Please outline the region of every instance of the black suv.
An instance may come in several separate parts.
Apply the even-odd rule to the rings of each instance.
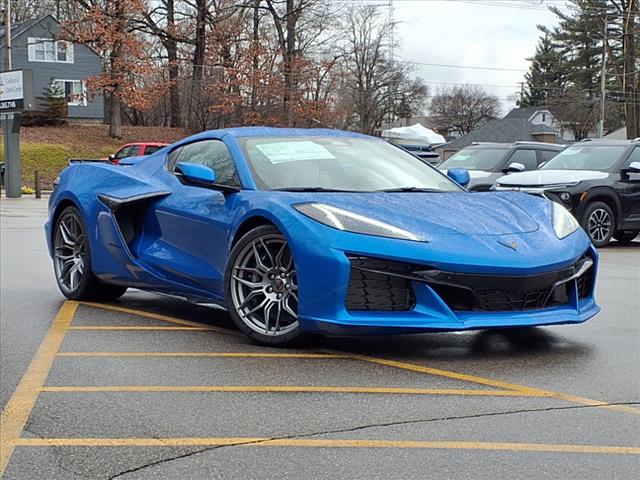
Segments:
[[[471,180],[467,188],[473,191],[489,191],[496,180],[507,173],[535,170],[541,164],[548,161],[564,149],[564,145],[553,144],[538,142],[524,142],[506,143],[475,143],[461,150],[438,166],[440,170],[446,170],[450,168],[463,168],[469,170]]]
[[[612,237],[622,241],[632,241],[640,232],[640,139],[630,141],[592,140],[579,142],[566,149],[536,171],[519,173],[499,178],[496,183],[495,190],[518,190],[542,195],[563,205],[571,211],[591,238],[595,246],[600,247],[606,245]]]

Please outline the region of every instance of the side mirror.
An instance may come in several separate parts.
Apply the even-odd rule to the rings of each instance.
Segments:
[[[175,173],[185,181],[192,184],[205,187],[211,187],[215,186],[216,178],[215,172],[208,166],[200,164],[183,162],[178,162],[175,168]]]
[[[640,162],[638,161],[634,161],[629,164],[629,166],[625,167],[622,171],[626,173],[640,173]]]
[[[514,162],[504,169],[503,168],[503,172],[508,173],[514,173],[521,172],[525,171],[525,167],[522,163]]]
[[[117,161],[115,155],[116,154],[109,154],[107,158],[107,160],[113,163],[117,163]]]
[[[469,183],[471,179],[468,170],[463,168],[453,168],[447,170],[447,176],[455,182],[462,186],[466,188]]]

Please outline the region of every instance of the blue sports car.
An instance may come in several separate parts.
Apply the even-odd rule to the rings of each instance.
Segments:
[[[307,332],[339,334],[396,333],[514,327],[584,322],[599,311],[593,297],[598,255],[586,234],[564,207],[547,199],[516,192],[466,193],[464,171],[449,170],[449,178],[411,154],[380,139],[347,132],[319,129],[284,129],[251,127],[203,132],[175,143],[149,156],[119,164],[77,163],[64,170],[50,199],[46,234],[59,288],[67,298],[114,300],[130,287],[176,295],[196,302],[224,304],[236,325],[251,338],[264,344],[285,345]]]

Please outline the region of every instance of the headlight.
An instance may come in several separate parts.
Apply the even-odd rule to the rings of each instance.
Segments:
[[[554,230],[558,238],[562,239],[566,237],[577,230],[581,226],[569,211],[557,202],[553,202],[553,224]]]
[[[344,231],[369,235],[415,241],[425,241],[421,237],[408,231],[371,218],[336,207],[320,203],[301,203],[293,206],[296,210],[318,222],[333,228]]]

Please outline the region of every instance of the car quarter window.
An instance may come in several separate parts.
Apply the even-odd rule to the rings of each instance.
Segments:
[[[515,151],[507,163],[507,167],[508,166],[513,163],[520,163],[525,166],[525,170],[531,170],[536,169],[538,164],[537,159],[536,151],[528,149],[520,149]]]
[[[240,187],[241,185],[237,175],[234,162],[226,146],[222,141],[216,140],[205,140],[186,145],[182,147],[177,155],[177,159],[172,159],[170,154],[169,163],[172,171],[174,169],[177,162],[195,163],[205,165],[211,168],[216,173],[216,183],[229,186]]]

